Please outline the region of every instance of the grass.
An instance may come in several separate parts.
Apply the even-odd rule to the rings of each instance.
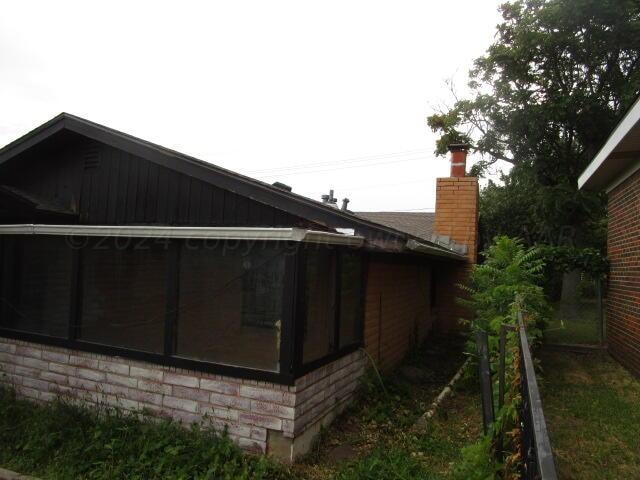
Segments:
[[[11,390],[0,389],[0,466],[23,473],[49,479],[265,479],[284,480],[299,479],[322,480],[452,479],[454,465],[459,461],[461,448],[477,440],[481,429],[480,402],[476,378],[469,377],[460,382],[452,396],[443,403],[424,431],[410,434],[411,425],[426,411],[439,392],[464,361],[461,341],[435,339],[411,355],[403,366],[404,376],[397,372],[384,379],[384,390],[373,375],[363,384],[361,397],[327,430],[323,431],[312,452],[296,465],[286,467],[267,457],[245,455],[225,436],[203,427],[184,428],[175,422],[142,416],[127,415],[110,408],[92,409],[60,401],[41,405],[16,398]],[[346,460],[336,454],[342,449],[347,451]]]
[[[16,399],[12,391],[0,388],[0,465],[5,468],[49,479],[204,479],[283,479],[290,478],[284,468],[267,458],[244,455],[229,439],[210,430],[196,427],[188,430],[173,422],[125,415],[113,409],[88,409],[60,401],[47,404],[35,404],[29,401]]]
[[[413,434],[410,429],[418,418],[426,411],[439,392],[463,362],[462,343],[441,339],[434,339],[407,359],[400,373],[410,367],[413,371],[420,370],[424,375],[417,380],[407,378],[398,372],[385,378],[385,392],[373,376],[365,385],[362,397],[323,434],[311,453],[293,468],[297,477],[313,480],[337,479],[342,480],[423,479],[452,479],[454,465],[460,458],[460,449],[478,438],[481,429],[480,402],[476,378],[465,378],[450,398],[443,403],[425,431]],[[335,452],[349,453],[345,459]]]
[[[569,303],[557,302],[553,304],[554,315],[544,332],[545,342],[551,344],[567,344],[596,345],[600,343],[600,338],[599,319],[596,300],[581,300],[576,303]]]
[[[566,480],[577,479],[584,480],[625,479],[640,478],[640,381],[605,354],[582,354],[544,351],[540,354],[543,368],[542,383],[543,405],[559,471],[559,477]]]

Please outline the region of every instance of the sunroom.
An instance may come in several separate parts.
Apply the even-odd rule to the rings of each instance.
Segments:
[[[45,225],[0,225],[2,256],[2,307],[0,336],[142,360],[169,366],[288,384],[309,370],[360,347],[362,342],[363,286],[363,237],[293,228],[262,228]]]

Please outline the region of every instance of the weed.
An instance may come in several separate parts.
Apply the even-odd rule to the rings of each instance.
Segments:
[[[12,391],[0,388],[0,465],[25,473],[53,479],[162,479],[280,479],[289,478],[284,468],[266,457],[245,456],[225,434],[219,434],[211,429],[195,426],[187,429],[172,421],[139,417],[108,408],[92,409],[70,404],[64,401],[56,401],[46,404],[35,404],[29,401],[16,399]]]

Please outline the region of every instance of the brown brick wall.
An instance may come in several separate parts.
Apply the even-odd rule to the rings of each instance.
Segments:
[[[364,333],[365,347],[381,369],[388,370],[398,365],[413,345],[425,337],[431,327],[430,302],[430,284],[431,272],[429,267],[406,262],[399,262],[391,258],[372,258],[369,263],[365,307],[365,318]]]
[[[468,246],[468,257],[470,262],[476,263],[477,259],[478,229],[479,201],[479,186],[477,177],[454,177],[450,178],[437,178],[436,211],[434,230],[438,235],[447,235],[457,243]]]
[[[436,276],[437,288],[436,290],[437,294],[434,323],[434,330],[442,334],[448,334],[463,331],[464,326],[460,324],[461,319],[470,319],[470,312],[459,303],[459,299],[465,296],[465,292],[457,286],[466,282],[471,268],[471,264],[465,263],[463,264],[449,264],[438,269]]]
[[[607,296],[607,335],[610,353],[629,369],[640,375],[640,172],[637,172],[609,193],[608,202],[609,221],[608,226],[608,255],[611,266]]]
[[[479,190],[478,179],[474,177],[437,178],[436,211],[434,230],[438,235],[446,235],[459,244],[466,245],[468,250],[467,255],[468,260],[467,264],[449,265],[442,268],[437,277],[438,287],[438,316],[435,327],[439,332],[447,333],[461,329],[459,322],[461,318],[468,319],[470,314],[467,310],[459,305],[457,299],[465,294],[456,286],[465,282],[472,264],[477,263],[479,200]]]

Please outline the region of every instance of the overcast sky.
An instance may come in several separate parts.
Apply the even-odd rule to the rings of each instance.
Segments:
[[[0,145],[6,144],[54,116],[65,111],[271,183],[277,180],[291,185],[296,192],[318,199],[332,187],[337,198],[350,197],[352,210],[426,210],[435,206],[435,177],[448,175],[448,159],[433,156],[435,136],[426,127],[426,117],[450,98],[445,81],[450,78],[464,86],[472,60],[482,54],[494,39],[500,0],[392,1],[287,1],[145,2],[141,1],[77,2],[59,1],[35,2],[23,0],[3,3],[0,24]]]

